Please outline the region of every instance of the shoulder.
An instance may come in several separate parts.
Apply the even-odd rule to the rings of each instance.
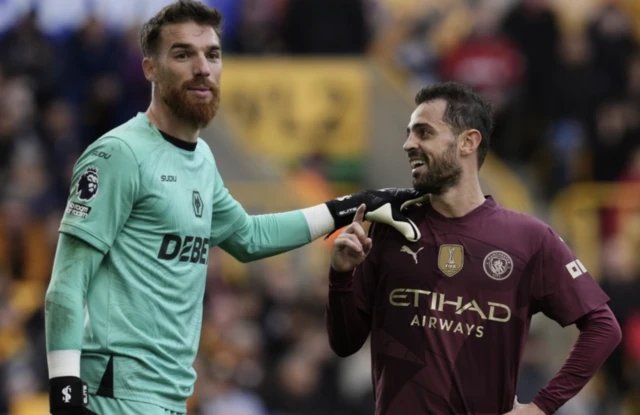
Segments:
[[[505,233],[513,236],[517,235],[518,239],[529,244],[535,250],[539,249],[548,238],[561,239],[549,224],[537,217],[512,210],[498,205],[496,208],[497,219],[500,222],[495,226],[499,226]]]
[[[105,161],[115,162],[119,164],[128,162],[138,165],[138,158],[134,150],[129,142],[121,137],[113,135],[105,135],[100,138],[90,145],[85,151],[82,156],[83,159],[102,159]]]
[[[551,228],[549,225],[539,218],[535,216],[512,210],[499,205],[497,205],[495,209],[501,220],[510,226],[513,226],[525,231],[539,234],[541,235]]]
[[[128,151],[140,162],[148,157],[163,142],[157,130],[148,119],[142,114],[138,114],[137,116],[107,132],[94,143],[94,145],[110,145],[114,147],[118,147],[125,152]]]
[[[98,178],[111,177],[139,177],[140,165],[138,159],[127,142],[118,137],[112,136],[103,136],[87,147],[87,148],[75,163],[73,173],[73,181],[79,180],[92,179],[97,182]]]
[[[135,186],[140,177],[138,161],[128,144],[118,137],[104,136],[90,145],[80,157],[74,167],[72,182],[73,182],[78,196],[78,200],[87,202],[93,199],[98,193],[98,189],[106,183],[116,183]]]

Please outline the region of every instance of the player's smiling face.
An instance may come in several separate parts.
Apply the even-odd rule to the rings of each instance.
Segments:
[[[402,148],[407,152],[413,179],[413,186],[417,190],[434,194],[441,194],[458,183],[462,174],[462,167],[458,159],[457,148],[457,138],[450,126],[443,119],[447,104],[443,99],[437,99],[432,101],[428,101],[419,105],[412,114],[407,130],[407,140]]]
[[[161,44],[157,60],[156,84],[159,97],[179,118],[195,123],[201,128],[205,126],[214,118],[218,108],[220,99],[220,93],[219,89],[222,66],[220,40],[214,29],[209,26],[203,26],[193,22],[174,24],[163,27],[161,34]]]

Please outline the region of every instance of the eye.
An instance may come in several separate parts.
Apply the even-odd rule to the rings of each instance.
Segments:
[[[174,54],[175,59],[182,60],[186,59],[188,56],[189,55],[185,52],[180,52],[175,55]]]

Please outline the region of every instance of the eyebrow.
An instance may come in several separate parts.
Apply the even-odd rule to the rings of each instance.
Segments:
[[[408,126],[406,130],[407,135],[408,137],[411,131],[415,131],[421,128],[423,128],[429,133],[435,133],[435,130],[430,124],[426,123],[417,123],[411,126]]]
[[[193,45],[186,43],[175,43],[170,47],[170,51],[177,49],[188,49],[186,50],[194,49]],[[213,45],[208,48],[208,51],[220,51],[222,48],[218,45]]]

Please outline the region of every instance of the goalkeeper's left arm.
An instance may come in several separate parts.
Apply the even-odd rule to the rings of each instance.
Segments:
[[[227,200],[222,205],[231,207],[230,211],[237,211],[239,217],[228,236],[219,242],[220,247],[242,262],[248,262],[283,253],[304,245],[320,237],[343,227],[352,221],[358,206],[364,203],[367,207],[365,218],[371,221],[385,223],[395,228],[411,241],[419,240],[420,234],[416,226],[400,212],[402,203],[419,197],[418,193],[411,189],[384,189],[372,191],[364,191],[331,200],[316,206],[300,210],[274,214],[256,215],[248,215],[236,201],[227,193]],[[225,215],[216,214],[214,205],[214,218]],[[211,237],[212,244],[216,244],[215,238]]]

